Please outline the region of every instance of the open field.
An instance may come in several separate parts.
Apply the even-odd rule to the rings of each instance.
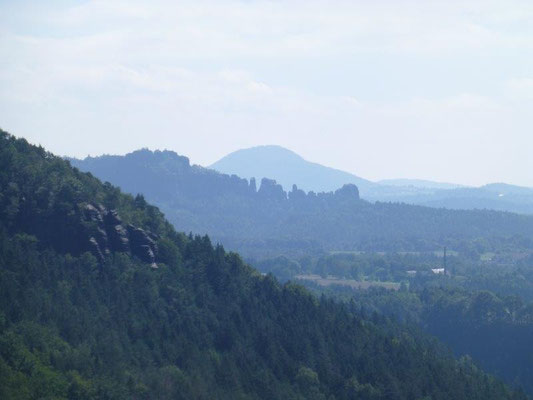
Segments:
[[[334,277],[330,277],[324,278],[318,275],[312,274],[307,275],[296,275],[294,279],[312,281],[319,285],[327,287],[333,285],[349,286],[355,289],[367,289],[371,287],[383,287],[387,289],[398,290],[400,287],[400,283],[391,282],[369,281],[359,281],[347,279],[341,279]]]

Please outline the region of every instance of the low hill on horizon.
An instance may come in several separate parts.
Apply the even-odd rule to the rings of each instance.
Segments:
[[[406,179],[385,179],[377,181],[377,183],[382,185],[389,186],[409,187],[410,186],[418,188],[437,189],[454,189],[466,186],[464,185],[457,184],[445,182],[437,182],[428,180],[418,179]]]

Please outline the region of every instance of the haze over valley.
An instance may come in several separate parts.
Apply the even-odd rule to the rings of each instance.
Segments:
[[[533,6],[523,0],[426,2],[406,0],[352,1],[131,0],[28,1],[0,3],[0,347],[0,400],[112,400],[533,400],[533,137],[530,133],[533,101]]]

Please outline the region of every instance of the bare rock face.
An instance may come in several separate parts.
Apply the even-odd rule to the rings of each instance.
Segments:
[[[151,238],[147,232],[140,228],[136,227],[132,225],[128,225],[127,230],[129,235],[131,252],[136,256],[146,263],[155,264],[155,254],[157,254],[157,246],[155,241]]]
[[[108,235],[104,223],[104,217],[106,210],[102,207],[96,207],[90,204],[87,204],[83,211],[86,222],[93,225],[94,229],[92,229],[91,234],[91,239],[94,239],[95,243],[91,244],[91,248],[97,245],[102,254],[108,254],[109,250],[107,246],[108,244]]]
[[[102,264],[105,260],[105,258],[101,248],[98,242],[94,237],[90,237],[89,240],[89,249],[98,260]]]
[[[90,204],[87,204],[84,209],[84,213],[86,221],[89,221],[99,223],[103,223],[103,217],[102,212],[103,210],[94,206]]]
[[[104,262],[106,254],[109,254],[108,243],[108,238],[106,230],[104,228],[104,209],[101,207],[96,207],[88,203],[83,210],[84,219],[87,224],[88,222],[88,235],[89,237],[87,247],[90,252],[93,253],[100,263]]]
[[[88,238],[87,249],[103,264],[105,260],[105,256],[114,251],[130,253],[157,269],[157,257],[158,251],[156,241],[158,239],[157,235],[130,224],[124,226],[123,222],[118,214],[115,210],[108,210],[101,206],[96,207],[88,203],[83,210],[83,214],[88,226]]]
[[[128,233],[122,224],[122,220],[120,218],[118,214],[114,209],[110,211],[106,211],[104,217],[104,224],[109,240],[109,247],[112,251],[125,252],[129,252],[129,242]]]

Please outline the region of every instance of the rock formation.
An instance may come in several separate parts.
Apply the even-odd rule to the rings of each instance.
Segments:
[[[264,178],[261,181],[261,185],[259,190],[258,195],[264,199],[279,201],[287,200],[287,196],[281,185],[277,184],[275,180]]]
[[[115,210],[108,210],[101,206],[96,206],[89,204],[84,207],[84,217],[87,228],[87,250],[91,252],[101,263],[105,263],[105,257],[112,252],[127,252],[137,257],[144,262],[150,264],[153,268],[157,268],[157,257],[158,251],[156,242],[157,236],[140,228],[130,224],[124,226],[123,222],[118,214]]]
[[[339,189],[335,191],[335,195],[341,197],[348,198],[356,200],[360,200],[359,191],[356,185],[352,184],[345,184]]]

